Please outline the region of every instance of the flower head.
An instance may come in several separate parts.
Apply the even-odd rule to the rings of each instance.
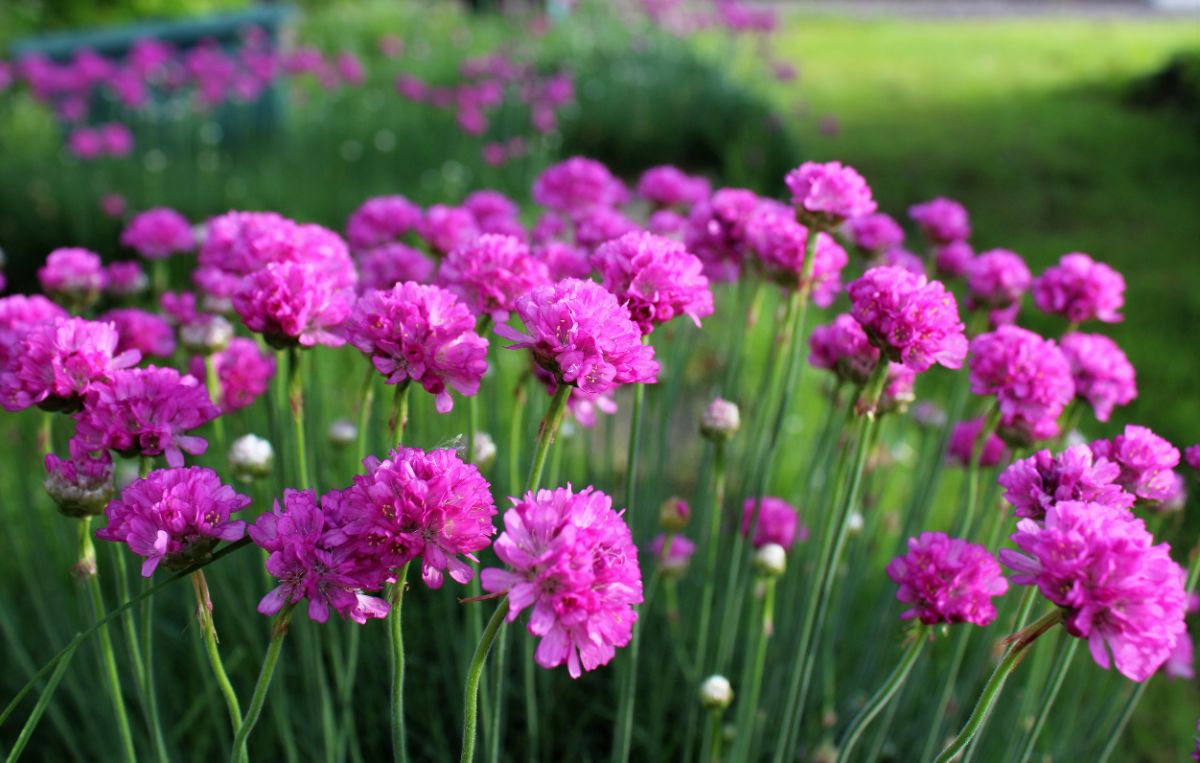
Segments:
[[[670,545],[667,547],[667,534],[659,534],[652,541],[650,549],[656,562],[665,574],[678,576],[686,571],[691,558],[695,554],[696,547],[693,541],[682,535],[673,532],[670,536]]]
[[[935,266],[939,274],[948,278],[953,278],[965,275],[975,257],[974,251],[970,244],[965,241],[952,241],[947,243],[937,246],[934,256]]]
[[[568,278],[587,279],[591,276],[593,269],[590,263],[587,250],[577,246],[557,241],[549,241],[538,245],[532,249],[532,256],[545,264],[548,271],[549,282],[555,282]]]
[[[759,548],[772,542],[788,550],[796,540],[805,541],[808,536],[807,528],[800,523],[797,509],[781,498],[765,496],[759,501],[751,497],[744,502],[741,523],[741,534],[749,535],[757,513],[757,526],[753,539],[753,547]]]
[[[481,233],[471,212],[465,208],[436,204],[427,209],[423,216],[418,230],[421,237],[435,252],[445,254],[467,245],[479,237]]]
[[[493,544],[497,555],[510,569],[488,568],[480,576],[485,591],[507,593],[510,606],[509,622],[530,607],[529,633],[542,638],[535,653],[536,662],[547,670],[565,663],[572,678],[609,663],[618,648],[629,643],[638,614],[632,607],[642,602],[642,576],[629,528],[607,495],[589,487],[577,493],[569,487],[528,493],[504,514],[505,529]]]
[[[72,411],[78,409],[84,395],[96,384],[110,378],[117,370],[130,367],[140,360],[139,351],[133,350],[117,353],[119,338],[114,324],[73,318],[55,318],[30,326],[11,350],[8,364],[0,375],[0,402],[6,410],[17,411],[36,405],[48,410]]]
[[[141,357],[169,357],[174,353],[176,345],[174,330],[168,321],[160,315],[133,308],[117,308],[100,315],[99,321],[111,323],[116,327],[118,338],[116,352],[121,353],[131,350],[137,351]]]
[[[529,249],[522,241],[511,236],[495,234],[485,234],[462,246],[451,251],[442,262],[438,275],[438,283],[458,296],[476,315],[488,315],[498,323],[507,320],[517,298],[528,293],[536,286],[548,282],[548,272],[544,264],[531,256]]]
[[[189,251],[195,247],[195,240],[191,226],[187,219],[177,212],[168,208],[155,208],[136,214],[121,233],[121,244],[135,250],[142,256],[148,259],[164,259],[176,253]]]
[[[845,252],[827,232],[817,232],[812,264],[807,262],[810,230],[797,222],[791,208],[771,201],[763,201],[747,223],[747,241],[771,274],[777,281],[797,288],[804,285],[805,268],[810,268],[808,280],[814,303],[823,307],[829,306],[841,291],[840,273],[849,261]]]
[[[791,193],[793,204],[814,223],[818,223],[825,227],[831,227],[845,220],[874,213],[878,207],[864,178],[853,168],[835,161],[826,163],[807,162],[787,174],[785,181]]]
[[[150,577],[161,562],[172,569],[180,569],[206,559],[218,540],[237,541],[245,535],[245,522],[231,519],[231,515],[249,505],[250,499],[222,483],[215,472],[208,468],[191,467],[156,470],[125,488],[120,497],[109,504],[105,511],[108,525],[95,533],[99,539],[126,543],[132,551],[145,559],[141,572],[144,577]]]
[[[992,599],[1005,593],[1009,589],[998,562],[985,547],[936,532],[926,532],[908,540],[908,552],[892,560],[885,571],[898,586],[897,600],[914,606],[902,614],[902,619],[917,618],[926,625],[968,622],[985,628],[996,618],[997,612]]]
[[[1004,249],[994,249],[981,253],[972,259],[966,269],[966,278],[972,305],[991,309],[1008,307],[1018,302],[1029,287],[1032,276],[1023,259],[1017,253]]]
[[[870,269],[848,287],[853,316],[862,326],[873,343],[890,359],[903,363],[917,372],[923,372],[936,363],[949,368],[960,368],[967,353],[967,342],[954,297],[939,281],[932,281],[899,268],[884,266]]]
[[[727,439],[737,432],[741,424],[739,407],[734,403],[718,397],[712,399],[702,414],[700,424],[700,432],[707,438],[714,441]]]
[[[262,351],[254,340],[235,336],[226,348],[211,355],[219,384],[219,405],[222,412],[226,413],[246,408],[267,391],[270,381],[276,373],[276,363],[274,357]],[[203,357],[192,357],[189,370],[198,379],[205,378],[206,370]]]
[[[923,234],[934,243],[945,244],[957,241],[964,241],[970,237],[971,229],[967,211],[959,202],[943,197],[939,197],[926,202],[909,207],[909,217],[917,223]]]
[[[0,298],[0,373],[7,367],[25,332],[35,326],[69,316],[66,311],[43,296],[16,294]]]
[[[1116,481],[1120,475],[1120,466],[1106,459],[1096,457],[1087,445],[1074,445],[1056,455],[1044,449],[1027,458],[1016,461],[1001,473],[997,481],[1005,490],[1004,498],[1014,509],[1017,517],[1041,520],[1051,506],[1064,501],[1079,501],[1123,509],[1131,508],[1135,500],[1134,496],[1124,491]]]
[[[398,283],[409,281],[420,283],[428,283],[432,281],[437,266],[432,259],[420,250],[402,243],[387,243],[359,251],[356,256],[358,266],[361,276],[359,287],[362,292],[378,289],[386,290]]]
[[[1184,459],[1187,466],[1194,470],[1200,471],[1200,444],[1194,444],[1185,448],[1184,455]]]
[[[700,260],[686,250],[682,243],[644,232],[627,234],[600,246],[592,256],[592,263],[603,278],[604,287],[625,304],[632,318],[644,334],[649,334],[656,325],[666,322],[679,315],[687,315],[698,328],[701,318],[713,314],[713,297]]]
[[[1040,309],[1048,313],[1062,316],[1074,324],[1093,319],[1108,323],[1121,322],[1120,311],[1124,304],[1125,281],[1121,274],[1106,264],[1097,262],[1084,253],[1071,253],[1061,256],[1058,265],[1049,268],[1033,281],[1032,290],[1035,302]]]
[[[747,252],[747,225],[751,216],[758,209],[761,199],[750,190],[734,188],[724,188],[718,190],[708,199],[696,204],[690,212],[684,231],[684,239],[687,249],[699,257],[704,264],[706,276],[712,281],[735,281]]]
[[[1118,345],[1105,335],[1074,332],[1062,337],[1060,347],[1070,364],[1077,396],[1087,401],[1092,407],[1098,420],[1104,422],[1108,421],[1115,406],[1125,406],[1137,397],[1136,375],[1134,368]]]
[[[1074,396],[1075,390],[1069,363],[1054,341],[1044,339],[1032,331],[1013,326],[1002,326],[997,330],[977,336],[971,341],[971,391],[978,395],[995,395],[1001,417],[999,431],[1010,442],[1026,443],[1055,436],[1058,432],[1057,418]]]
[[[139,262],[131,260],[114,262],[105,267],[105,281],[107,293],[111,296],[119,298],[125,298],[135,296],[144,292],[149,285],[149,281]]]
[[[81,448],[89,452],[111,449],[126,457],[164,455],[169,466],[182,467],[184,452],[194,455],[204,454],[208,444],[203,438],[185,434],[216,417],[220,413],[209,399],[203,385],[190,375],[181,376],[175,369],[150,367],[113,372],[109,380],[94,384],[87,391],[83,410],[79,417],[76,434]]]
[[[308,347],[320,344],[337,347],[346,342],[337,330],[349,316],[353,306],[354,294],[350,288],[338,286],[323,276],[323,272],[311,263],[271,263],[246,278],[240,290],[234,295],[233,306],[249,329],[263,334],[268,343],[281,348],[297,344]]]
[[[1143,426],[1127,425],[1122,433],[1109,440],[1098,440],[1091,443],[1090,448],[1097,458],[1104,458],[1116,463],[1120,468],[1120,473],[1116,480],[1125,490],[1144,500],[1157,502],[1169,499],[1174,491],[1174,469],[1180,462],[1180,452],[1170,442]]]
[[[994,433],[990,433],[983,443],[977,443],[986,420],[982,416],[974,419],[958,422],[952,431],[947,445],[947,461],[968,468],[978,448],[978,466],[985,468],[996,466],[1004,456],[1006,449],[1004,441]]]
[[[521,225],[519,206],[505,194],[493,190],[483,189],[471,193],[464,200],[462,206],[472,214],[479,229],[484,233],[496,233],[516,236],[524,239],[524,231]]]
[[[414,380],[436,397],[439,412],[448,412],[454,406],[449,391],[450,387],[467,396],[478,393],[480,381],[487,368],[487,340],[475,333],[475,320],[467,306],[446,289],[406,282],[385,291],[369,291],[359,299],[345,329],[347,340],[368,356],[375,368],[386,377],[389,385]]]
[[[44,462],[46,474],[43,485],[64,515],[76,517],[90,516],[100,514],[111,500],[114,490],[114,465],[110,454],[106,450],[97,455],[80,452],[72,452],[70,459],[63,459],[52,453],[46,455]]]
[[[533,200],[538,204],[552,210],[573,216],[595,207],[612,207],[623,202],[627,197],[628,193],[623,184],[613,176],[606,166],[597,161],[577,156],[547,168],[535,181],[532,190]]]
[[[710,196],[711,188],[709,182],[702,177],[688,175],[678,168],[668,165],[660,165],[648,169],[640,176],[637,187],[637,194],[658,207],[689,207],[702,201]]]
[[[1093,659],[1104,669],[1114,662],[1118,672],[1139,683],[1154,673],[1169,657],[1185,629],[1186,594],[1184,588],[1184,571],[1170,557],[1167,544],[1155,545],[1143,522],[1126,510],[1095,503],[1061,501],[1048,508],[1043,521],[1021,519],[1012,538],[1019,550],[1002,549],[1000,560],[1014,571],[1013,582],[1022,585],[1036,585],[1043,596],[1066,611],[1064,622],[1071,635],[1087,639]]]
[[[56,301],[74,308],[82,308],[91,305],[98,299],[105,285],[105,273],[99,255],[83,248],[59,248],[49,254],[44,265],[36,273],[42,289]]]
[[[419,228],[422,218],[422,208],[400,195],[369,198],[352,213],[346,224],[346,232],[349,243],[356,251],[389,243]]]
[[[840,379],[856,385],[864,384],[879,362],[880,352],[870,341],[858,321],[848,314],[839,314],[831,324],[815,327],[810,336],[810,354],[808,360],[811,365],[834,372]]]
[[[876,213],[850,219],[846,225],[846,229],[855,246],[867,252],[880,252],[902,245],[904,238],[904,232],[898,223],[890,216],[885,213]]]

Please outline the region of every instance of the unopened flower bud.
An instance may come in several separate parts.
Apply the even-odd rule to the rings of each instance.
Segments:
[[[850,513],[847,519],[847,529],[850,534],[858,534],[864,528],[864,520],[863,515],[859,512],[855,511]]]
[[[660,507],[659,516],[659,525],[666,531],[670,533],[677,533],[686,528],[690,519],[690,507],[683,499],[673,496],[664,501]]]
[[[737,404],[715,397],[702,414],[700,429],[703,436],[714,441],[727,439],[737,432],[740,426],[740,413]]]
[[[180,341],[185,349],[196,354],[207,355],[222,351],[227,348],[234,334],[234,330],[230,322],[220,315],[203,315],[180,327]]]
[[[43,483],[47,492],[66,516],[83,517],[101,514],[113,496],[114,490],[114,466],[110,455],[105,450],[98,459],[85,453],[69,460],[61,459],[53,454],[48,454],[45,459],[46,476]]]
[[[348,419],[341,418],[336,420],[331,423],[328,431],[328,437],[332,445],[339,447],[345,447],[355,442],[358,435],[358,431],[356,425]]]
[[[729,680],[722,675],[714,674],[705,679],[700,687],[699,694],[701,705],[706,709],[713,710],[726,708],[733,702],[734,694]]]
[[[497,454],[497,448],[494,440],[487,432],[476,432],[474,436],[474,450],[472,463],[481,469],[485,468],[493,462]],[[465,461],[467,457],[465,441],[456,446],[455,450],[459,458]]]
[[[235,440],[231,445],[228,455],[228,459],[235,477],[243,481],[251,481],[264,478],[270,475],[273,463],[274,453],[270,442],[253,434],[247,434]]]
[[[947,422],[947,416],[945,410],[935,403],[928,401],[921,401],[914,406],[911,411],[911,415],[918,425],[930,429],[939,429],[945,426]]]
[[[764,578],[776,578],[782,575],[786,570],[786,551],[782,546],[776,543],[768,543],[756,550],[753,562],[753,567],[756,574]]]

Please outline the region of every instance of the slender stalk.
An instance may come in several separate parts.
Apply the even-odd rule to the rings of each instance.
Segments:
[[[53,413],[46,411],[38,411],[39,419],[39,427],[37,437],[37,446],[40,459],[44,460],[47,455],[52,452],[53,444],[52,432],[53,430]]]
[[[300,371],[300,357],[298,348],[293,347],[288,350],[288,398],[294,424],[299,485],[302,490],[310,489],[311,485],[309,477],[304,416],[304,394],[302,378]]]
[[[368,450],[369,439],[368,432],[375,393],[374,379],[377,372],[373,365],[368,362],[358,398],[358,413],[357,446],[358,461],[355,465],[355,469],[359,468],[363,460],[369,455]]]
[[[391,663],[391,734],[394,762],[401,763],[407,760],[406,729],[404,714],[403,692],[405,668],[405,661],[401,611],[410,563],[403,566],[390,590],[389,598],[391,607],[388,617]]]
[[[147,664],[149,657],[149,649],[143,650],[131,609],[125,609],[121,617],[130,662],[133,668],[145,722],[154,748],[155,759],[162,763],[168,760],[163,732],[159,715],[156,694]],[[128,572],[123,548],[114,548],[113,553],[118,600],[121,605],[129,602]],[[150,471],[153,459],[142,456],[142,477]],[[151,611],[147,606],[144,626],[149,630]],[[146,643],[148,648],[150,642],[147,636]]]
[[[288,626],[294,605],[289,604],[277,615],[272,625],[272,635],[252,697],[244,718],[236,732],[231,750],[231,763],[238,763],[242,758],[242,751],[246,749],[248,739],[261,714],[272,678],[280,655],[283,643],[288,631]]]
[[[40,720],[72,660],[76,648],[72,647],[58,663],[39,699],[26,722],[22,728],[16,741],[6,757],[6,763],[16,763],[20,758]]]
[[[843,762],[852,760],[851,754],[867,728],[875,718],[888,704],[897,693],[907,678],[925,646],[930,640],[929,627],[920,627],[911,636],[911,642],[894,670],[854,718],[846,730],[838,747],[838,760]]]
[[[966,724],[955,739],[936,759],[936,763],[951,763],[983,728],[1005,683],[1020,660],[1025,650],[1040,636],[1061,622],[1063,614],[1061,609],[1055,608],[1027,628],[1015,635],[1012,643],[1004,657],[994,670],[983,690]]]
[[[1052,709],[1068,672],[1075,653],[1080,642],[1079,638],[1069,637],[1068,642],[1060,654],[1050,677],[1048,686],[1040,704],[1034,725],[1027,735],[1019,757],[1020,763],[1026,763],[1030,759],[1046,720]]]
[[[394,393],[392,414],[389,419],[390,442],[389,447],[401,447],[409,418],[409,401],[411,386],[411,380],[405,380],[397,385]]]
[[[996,428],[1000,415],[999,409],[993,406],[986,416],[983,424],[972,445],[965,477],[966,489],[965,510],[959,514],[959,520],[954,534],[959,537],[968,537],[972,532],[978,510],[981,474],[981,460],[985,444]]]
[[[722,708],[715,708],[710,710],[706,719],[704,730],[704,737],[699,760],[703,763],[719,763],[722,756],[721,752],[723,737],[723,732],[721,720],[723,712]]]
[[[241,708],[235,691],[225,670],[218,646],[218,639],[212,614],[212,602],[205,575],[201,569],[191,575],[197,607],[196,615],[199,622],[207,656],[215,679],[226,704],[230,720],[232,733],[236,734],[242,722]]]
[[[533,640],[525,639],[525,651],[523,663],[523,683],[529,752],[527,756],[530,763],[536,763],[540,758],[540,742],[539,715]]]
[[[742,682],[750,688],[744,699],[740,704],[737,716],[737,730],[730,760],[737,761],[751,760],[752,745],[756,738],[755,729],[768,643],[773,631],[775,597],[776,599],[776,578],[764,579],[763,603],[761,609],[760,627],[755,635],[755,649],[746,653],[746,668],[742,674],[750,680]]]
[[[219,409],[223,397],[220,380],[218,375],[213,354],[205,354],[204,358],[205,378],[207,391],[210,399]],[[213,421],[214,433],[217,446],[217,451],[223,458],[227,452],[226,445],[226,437],[223,417],[219,414]]]
[[[144,661],[144,692],[147,715],[157,760],[161,763],[168,763],[170,758],[166,745],[158,708],[156,683],[154,676],[153,640],[154,600],[152,596],[147,596],[142,603],[142,618],[140,639],[141,643],[141,654]],[[128,603],[127,599],[123,598],[122,605]]]
[[[643,611],[634,624],[630,645],[630,659],[625,668],[625,672],[620,683],[620,694],[617,707],[617,724],[614,729],[612,761],[628,761],[631,750],[634,702],[634,694],[636,690],[636,669],[638,654],[640,650],[640,632],[644,624],[644,614],[649,611],[648,605],[643,605]],[[653,597],[661,578],[660,574],[661,566],[656,566],[647,586],[644,601],[649,602]]]
[[[931,759],[942,735],[942,729],[945,724],[950,701],[958,680],[972,634],[972,629],[965,627],[956,630],[951,660],[941,690],[933,707],[934,716],[929,728],[918,760],[925,761]]]
[[[548,409],[542,421],[533,460],[528,474],[523,493],[534,491],[539,488],[549,450],[555,439],[558,430],[564,417],[567,403],[573,387],[565,384],[560,383],[557,387]]]
[[[505,704],[505,681],[507,668],[508,630],[501,630],[498,636],[498,642],[496,646],[496,657],[493,664],[495,677],[494,688],[495,701],[491,710],[487,757],[490,763],[497,763],[500,759],[500,753],[503,725],[503,719]]]
[[[464,727],[460,763],[471,763],[474,759],[477,719],[477,702],[479,685],[486,659],[498,632],[503,625],[509,609],[508,598],[503,598],[489,620],[482,636],[475,649],[468,672],[464,693]]]

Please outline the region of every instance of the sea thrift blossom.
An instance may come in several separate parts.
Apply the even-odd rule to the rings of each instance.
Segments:
[[[647,220],[646,230],[664,236],[679,236],[684,232],[688,219],[673,209],[661,209],[652,213]]]
[[[415,448],[401,448],[390,452],[386,461],[371,457],[364,460],[365,474],[356,475],[352,485],[340,494],[342,530],[355,555],[363,564],[373,565],[384,573],[420,558],[421,577],[429,588],[441,588],[446,572],[456,582],[466,585],[474,576],[474,569],[459,556],[478,562],[473,554],[487,547],[494,530],[491,519],[496,512],[489,485],[475,466],[466,464],[450,449],[427,451]]]
[[[682,243],[648,233],[641,232],[628,234],[600,246],[590,259],[602,277],[604,286],[626,305],[632,318],[644,334],[649,334],[656,326],[680,315],[687,316],[699,328],[701,318],[713,314],[713,297],[700,260],[686,250]]]
[[[1098,420],[1104,422],[1108,421],[1114,407],[1127,405],[1137,397],[1136,375],[1134,368],[1118,345],[1105,335],[1073,332],[1062,338],[1060,346],[1070,364],[1077,396],[1087,401],[1092,407]]]
[[[699,257],[705,266],[705,275],[712,281],[732,281],[736,279],[747,253],[747,225],[754,212],[758,209],[761,199],[750,190],[734,188],[724,188],[718,190],[708,199],[697,204],[693,207],[684,230],[684,239],[687,249]]]
[[[1134,681],[1143,682],[1168,659],[1185,630],[1186,593],[1184,587],[1185,572],[1170,557],[1167,544],[1155,545],[1143,522],[1127,511],[1093,503],[1062,501],[1047,509],[1043,522],[1022,518],[1012,538],[1019,550],[1001,549],[1001,561],[1014,571],[1013,582],[1022,585],[1036,585],[1044,597],[1065,610],[1064,624],[1073,636],[1087,639],[1093,659],[1106,670],[1113,662],[1119,672]]]
[[[424,213],[418,230],[421,237],[435,252],[445,254],[467,245],[480,236],[480,231],[477,226],[473,215],[467,209],[440,204],[434,204]]]
[[[1122,433],[1109,440],[1098,440],[1091,443],[1090,448],[1097,458],[1105,458],[1116,463],[1120,468],[1120,475],[1115,479],[1124,489],[1141,499],[1158,502],[1170,498],[1174,487],[1173,470],[1180,462],[1180,452],[1171,443],[1142,426],[1127,425]]]
[[[828,233],[816,232],[815,253],[811,265],[807,261],[810,230],[796,221],[793,211],[784,205],[764,200],[747,224],[747,241],[776,281],[795,288],[804,286],[804,273],[806,266],[810,269],[808,284],[814,304],[824,307],[830,306],[841,289],[840,274],[848,262],[847,254]]]
[[[899,363],[889,362],[888,371],[884,386],[879,403],[879,411],[884,413],[891,412],[904,411],[915,399],[914,389],[917,373],[911,369]]]
[[[886,249],[879,259],[877,264],[901,268],[920,277],[926,275],[925,264],[921,257],[899,246]]]
[[[936,532],[925,532],[908,540],[908,553],[891,560],[885,572],[899,586],[897,600],[913,606],[901,614],[902,620],[916,618],[926,625],[964,622],[985,627],[995,620],[997,612],[992,599],[1008,591],[1008,582],[1003,576],[1000,564],[985,547]]]
[[[1120,474],[1120,466],[1106,459],[1096,457],[1087,445],[1074,445],[1056,455],[1044,449],[1027,458],[1016,461],[1001,473],[996,481],[1005,489],[1004,498],[1014,509],[1017,517],[1041,520],[1051,506],[1064,501],[1079,501],[1098,504],[1118,509],[1130,509],[1133,505],[1135,497],[1124,491],[1116,481]]]
[[[927,238],[936,244],[946,244],[957,241],[964,241],[970,237],[971,229],[966,209],[959,202],[943,197],[938,197],[926,202],[909,207],[909,216],[916,223]]]
[[[378,588],[378,583],[364,575],[361,566],[351,555],[340,528],[329,511],[320,506],[314,491],[285,489],[282,504],[276,500],[272,512],[263,514],[249,529],[248,533],[255,544],[269,553],[266,565],[268,572],[281,583],[261,599],[257,608],[260,615],[273,616],[287,606],[308,598],[307,614],[310,620],[320,623],[327,622],[330,608],[344,618],[363,624],[368,619],[385,617],[390,609],[388,603],[382,599],[365,595],[363,589]]]
[[[520,222],[520,213],[518,205],[504,194],[493,190],[483,189],[471,193],[463,200],[462,207],[470,212],[482,233],[500,233],[524,238],[524,231]]]
[[[1057,418],[1075,394],[1070,365],[1054,341],[1044,339],[1032,331],[1013,326],[1002,326],[997,330],[977,336],[971,342],[971,391],[978,395],[995,395],[1001,417],[999,429],[1001,436],[1016,442],[1025,442],[1055,436],[1058,431]]]
[[[978,446],[978,465],[983,468],[989,468],[998,464],[1006,452],[1005,442],[994,433],[990,433],[983,443],[977,445],[984,423],[984,417],[958,422],[952,431],[947,447],[947,460],[964,467],[969,466]]]
[[[704,178],[691,176],[676,167],[669,165],[660,165],[648,169],[641,174],[637,186],[637,194],[658,207],[690,207],[709,197],[711,190],[709,182]]]
[[[8,364],[0,375],[0,402],[7,411],[18,411],[37,404],[45,410],[77,411],[84,395],[95,385],[110,378],[118,370],[135,365],[141,358],[136,349],[117,353],[119,338],[113,323],[94,322],[72,317],[55,319],[30,326],[11,350]]]
[[[1005,249],[994,249],[978,254],[966,268],[966,278],[972,307],[1003,308],[1017,303],[1028,289],[1032,278],[1031,273],[1020,255]]]
[[[376,246],[394,241],[408,233],[418,229],[422,220],[422,208],[400,195],[372,197],[358,207],[350,216],[346,225],[347,238],[351,246],[357,250]]]
[[[151,357],[170,357],[174,352],[176,343],[174,330],[167,320],[160,315],[133,308],[121,308],[108,311],[100,316],[99,321],[112,323],[116,328],[118,335],[117,354],[130,350],[136,350],[142,358]]]
[[[443,261],[438,274],[438,282],[455,295],[477,315],[486,315],[499,324],[506,321],[518,297],[528,294],[534,287],[549,282],[547,267],[539,260],[533,258],[527,246],[520,240],[511,236],[486,233],[471,242],[451,251]]]
[[[701,434],[707,438],[715,441],[727,439],[737,432],[740,427],[740,411],[737,404],[718,397],[713,399],[705,409],[701,416],[700,427]]]
[[[842,380],[858,386],[865,383],[879,362],[880,352],[870,341],[858,321],[848,314],[839,314],[831,324],[814,328],[810,336],[810,348],[809,363],[815,367],[832,371]]]
[[[315,265],[289,262],[270,264],[245,279],[242,288],[234,295],[233,306],[249,329],[262,334],[269,344],[279,349],[299,344],[308,348],[315,345],[340,346],[346,342],[339,332],[339,327],[348,317],[353,306],[354,294],[351,289],[334,285]]]
[[[556,282],[567,278],[586,279],[591,276],[593,268],[589,261],[587,251],[579,247],[562,242],[550,241],[536,246],[532,249],[532,256],[546,265],[549,282]]]
[[[25,332],[31,328],[40,324],[53,322],[60,318],[66,319],[68,315],[64,309],[41,295],[29,295],[15,294],[0,298],[0,375],[8,365]]]
[[[125,457],[164,455],[169,467],[182,467],[184,453],[201,456],[208,447],[205,439],[185,433],[201,426],[219,415],[219,411],[210,400],[204,387],[193,376],[180,374],[172,368],[146,367],[112,372],[110,380],[94,384],[87,391],[84,408],[78,419],[76,434],[79,447],[89,452],[110,449]]]
[[[626,234],[640,230],[639,224],[619,210],[608,207],[594,207],[579,213],[574,220],[574,240],[577,245],[589,249],[593,249],[604,243],[620,237]]]
[[[105,276],[106,290],[109,295],[120,298],[138,295],[145,291],[149,284],[147,276],[139,263],[135,261],[121,261],[110,263],[105,269]]]
[[[211,361],[215,370],[219,387],[219,400],[215,401],[224,414],[248,407],[267,391],[270,382],[276,372],[275,357],[261,350],[255,341],[243,337],[235,337],[230,340],[226,348],[211,354]],[[193,357],[189,367],[190,373],[198,379],[205,379],[207,373],[203,357]]]
[[[534,660],[547,670],[565,663],[572,678],[609,663],[617,648],[629,644],[638,614],[633,607],[643,601],[642,576],[629,528],[607,495],[589,487],[577,493],[569,487],[527,493],[504,514],[505,529],[492,547],[509,569],[488,568],[480,576],[484,591],[507,594],[510,608],[507,618],[511,623],[527,608],[531,609],[528,631],[541,638]]]
[[[45,263],[36,273],[42,289],[55,300],[70,306],[82,308],[95,302],[105,285],[105,274],[99,255],[83,248],[60,248],[51,252]]]
[[[640,329],[631,319],[627,308],[619,303],[616,297],[599,285],[589,281],[567,279],[553,285],[536,287],[531,294],[517,299],[516,310],[529,333],[522,334],[503,324],[496,328],[496,334],[515,342],[509,349],[529,348],[539,365],[553,373],[558,380],[577,387],[592,398],[623,384],[656,382],[659,369],[652,346],[642,344]]]
[[[817,227],[830,228],[845,220],[874,213],[878,207],[864,178],[853,168],[835,161],[826,163],[807,162],[787,174],[785,181],[791,193],[791,202]]]
[[[741,535],[748,536],[755,520],[757,524],[752,543],[756,549],[772,542],[788,550],[796,540],[805,541],[808,536],[807,528],[800,524],[797,509],[781,498],[765,496],[759,501],[751,497],[744,502],[741,524]]]
[[[1188,467],[1194,470],[1200,471],[1200,444],[1194,444],[1186,448],[1184,452],[1184,460]]]
[[[100,514],[111,500],[114,490],[114,465],[110,454],[103,450],[98,456],[84,452],[73,452],[70,459],[63,459],[52,453],[46,455],[44,462],[46,474],[43,484],[47,492],[57,505],[62,513],[68,516],[81,517]]]
[[[167,208],[154,208],[135,215],[122,232],[120,240],[122,244],[135,250],[142,256],[148,259],[164,259],[176,253],[189,251],[196,246],[191,225],[186,218],[174,210]]]
[[[696,549],[695,544],[685,536],[672,533],[670,545],[666,545],[667,534],[659,534],[653,539],[650,549],[656,563],[666,574],[677,576],[685,572]]]
[[[432,281],[437,266],[430,257],[420,250],[402,243],[388,243],[375,246],[358,252],[356,258],[360,275],[359,289],[363,292],[378,289],[385,290],[405,281],[414,281],[418,283],[428,283]]]
[[[604,164],[577,155],[548,168],[535,180],[532,190],[533,200],[543,207],[572,216],[577,215],[596,207],[612,207],[625,201],[628,194],[622,183],[614,177]]]
[[[890,216],[884,213],[876,213],[850,219],[846,225],[846,229],[855,246],[867,252],[881,252],[901,245],[904,239],[904,232],[898,223]]]
[[[192,467],[156,470],[125,488],[119,498],[111,502],[105,511],[108,524],[96,533],[96,538],[128,544],[132,551],[145,559],[141,569],[142,577],[150,577],[161,562],[171,569],[181,569],[207,558],[219,540],[238,541],[245,533],[245,521],[231,519],[232,514],[250,505],[250,498],[239,494],[223,483],[215,472],[208,468]]]
[[[390,385],[415,381],[435,397],[438,411],[444,413],[453,409],[449,388],[469,396],[478,393],[480,381],[487,368],[487,340],[475,333],[475,319],[470,310],[451,293],[443,288],[406,282],[385,291],[368,292],[359,299],[345,328],[345,336],[351,344],[364,353]]]
[[[1069,253],[1060,258],[1058,265],[1049,268],[1033,281],[1032,290],[1035,303],[1044,312],[1062,316],[1072,323],[1081,323],[1088,320],[1115,323],[1124,320],[1120,312],[1124,304],[1125,281],[1121,274],[1104,263],[1097,262],[1084,253]]]
[[[967,342],[954,297],[942,284],[894,267],[871,268],[860,278],[848,286],[853,316],[863,327],[871,341],[890,359],[903,363],[920,374],[936,363],[949,368],[960,368],[967,353]]]
[[[965,241],[953,241],[948,243],[937,246],[934,255],[934,264],[939,274],[948,278],[953,278],[965,275],[975,257],[974,251],[970,244]]]

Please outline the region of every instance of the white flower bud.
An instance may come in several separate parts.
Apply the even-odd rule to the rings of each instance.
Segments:
[[[205,355],[216,353],[227,348],[234,334],[234,329],[230,322],[220,315],[205,315],[180,327],[180,340],[185,349],[193,353]]]
[[[729,680],[722,675],[714,674],[705,679],[700,687],[699,698],[702,706],[709,710],[726,708],[733,702],[734,694]]]
[[[781,545],[774,543],[767,543],[756,551],[753,562],[753,566],[757,575],[766,578],[776,578],[782,575],[786,570],[786,551]]]
[[[862,531],[864,524],[864,520],[863,515],[859,512],[855,511],[850,513],[847,519],[847,529],[850,534],[857,534]]]
[[[707,438],[711,440],[729,439],[740,428],[740,412],[737,404],[715,397],[704,411],[701,417],[700,431]]]
[[[269,476],[273,464],[274,452],[270,442],[253,434],[247,434],[237,439],[231,444],[228,454],[228,460],[235,476],[239,479],[245,481],[251,481]]]
[[[328,431],[328,438],[333,445],[341,447],[347,446],[353,443],[357,440],[358,432],[357,426],[348,419],[343,418],[335,420],[331,423]]]
[[[474,438],[474,445],[473,464],[480,468],[485,468],[493,462],[497,453],[497,448],[494,440],[487,432],[476,432]],[[466,445],[464,441],[455,447],[456,453],[460,459],[466,461]]]

